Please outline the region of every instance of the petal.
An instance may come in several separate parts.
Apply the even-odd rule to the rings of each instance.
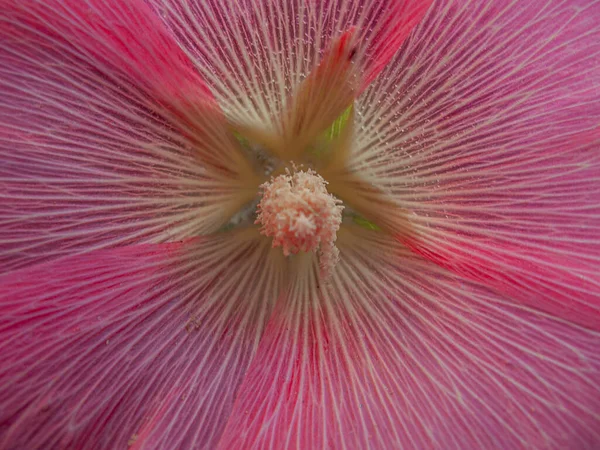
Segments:
[[[386,192],[408,215],[414,235],[403,241],[422,255],[462,275],[489,284],[509,297],[600,328],[600,238],[600,74],[597,62],[600,52],[600,4],[591,1],[553,0],[541,4],[530,2],[489,1],[476,3],[455,0],[436,2],[422,23],[415,30],[392,63],[360,101],[363,135],[358,140],[350,166]]]
[[[0,183],[2,190],[0,220],[0,267],[5,271],[55,256],[131,243],[158,242],[214,231],[226,221],[232,212],[256,193],[246,192],[246,177],[241,171],[235,178],[235,153],[227,154],[227,143],[219,144],[226,128],[199,75],[153,12],[142,1],[68,1],[3,1],[0,34]],[[216,170],[216,166],[234,168],[229,172]],[[210,161],[208,150],[218,158]]]
[[[297,0],[283,2],[278,0],[214,0],[198,2],[179,0],[153,0],[154,7],[178,37],[181,44],[195,61],[200,71],[231,119],[240,124],[277,126],[285,101],[305,77],[318,63],[322,53],[333,40],[349,29],[357,28],[363,87],[367,85],[387,63],[414,26],[420,21],[432,0],[380,0],[369,2],[346,0],[309,1]]]
[[[61,448],[83,448],[106,449],[133,447],[165,449],[214,448],[231,409],[237,386],[257,346],[273,303],[281,288],[280,260],[267,257],[271,251],[266,241],[236,235],[222,235],[174,244],[148,244],[95,252],[21,270],[0,278],[0,424],[0,447],[38,449]]]
[[[600,443],[600,357],[597,351],[600,334],[518,305],[479,285],[458,279],[449,272],[411,254],[392,240],[367,231],[338,239],[342,258],[330,285],[316,285],[314,266],[295,280],[286,302],[280,304],[271,318],[258,351],[241,386],[230,421],[219,444],[221,448],[371,448],[444,449],[593,448]]]
[[[139,1],[108,3],[104,0],[80,1],[69,0],[61,1],[46,0],[40,1],[27,0],[23,2],[4,0],[3,5],[6,15],[4,19],[4,34],[9,31],[26,40],[28,44],[36,39],[39,45],[60,50],[69,56],[74,54],[97,65],[98,69],[121,71],[131,81],[142,84],[167,101],[179,96],[181,101],[192,100],[202,102],[210,93],[188,59],[152,11]]]

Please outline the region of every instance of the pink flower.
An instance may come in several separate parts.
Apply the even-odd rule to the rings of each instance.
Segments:
[[[224,448],[589,449],[600,446],[600,3],[590,0],[508,1],[424,0],[0,0],[0,449]]]

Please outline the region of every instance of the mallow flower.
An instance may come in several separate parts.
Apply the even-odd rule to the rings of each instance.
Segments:
[[[0,0],[0,449],[340,448],[345,449],[591,449],[600,446],[600,2],[593,0]]]

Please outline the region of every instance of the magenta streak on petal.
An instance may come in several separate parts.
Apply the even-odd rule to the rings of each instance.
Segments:
[[[311,281],[297,280],[287,299],[273,315],[243,385],[218,448],[335,448],[362,449],[366,448],[449,449],[593,448],[600,440],[597,426],[600,415],[600,359],[597,351],[600,334],[517,305],[485,288],[456,278],[453,274],[409,253],[397,244],[383,239],[358,245],[354,251],[344,250],[331,286],[311,287]]]
[[[30,0],[18,1],[4,1],[2,7],[8,27],[4,29],[14,35],[29,39],[37,34],[40,45],[56,45],[79,50],[82,57],[94,61],[98,66],[107,65],[109,69],[118,69],[130,80],[145,85],[154,95],[161,96],[164,102],[171,102],[175,99],[193,104],[194,101],[203,101],[210,93],[189,60],[169,34],[158,18],[143,1],[135,0],[112,2],[101,0],[86,2],[75,0],[38,2]],[[19,25],[19,27],[11,26],[11,22]]]
[[[224,118],[211,93],[192,63],[151,8],[142,0],[110,2],[98,0],[86,4],[78,0],[58,1],[54,0],[43,3],[26,1],[11,5],[8,12],[9,28],[12,34],[9,49],[20,48],[20,38],[31,44],[32,39],[39,39],[39,43],[59,52],[54,63],[61,65],[60,52],[73,53],[82,62],[89,63],[86,72],[99,73],[120,90],[142,89],[151,102],[157,103],[166,110],[149,106],[152,114],[165,114],[176,132],[191,140],[203,162],[224,171],[235,172],[236,167],[228,167],[226,163],[231,149],[224,147]]]
[[[127,417],[116,413],[120,409],[127,408],[141,415],[156,395],[160,395],[160,388],[147,370],[154,364],[161,364],[160,358],[153,362],[143,357],[144,349],[149,351],[142,338],[156,326],[155,321],[168,302],[148,302],[147,285],[153,282],[158,270],[164,267],[169,252],[177,249],[181,244],[131,247],[111,252],[100,252],[86,257],[70,258],[59,263],[42,265],[32,269],[15,272],[0,279],[0,294],[3,314],[0,328],[2,362],[0,374],[2,390],[0,400],[4,430],[0,436],[3,447],[14,448],[18,445],[33,448],[73,445],[88,446],[94,441],[101,447],[103,438],[95,434],[105,427],[114,429],[105,435],[120,441],[114,421],[119,415],[127,434]],[[133,375],[129,381],[147,380],[148,385],[125,393],[128,375]],[[112,397],[109,386],[121,390],[121,406],[105,403]],[[144,404],[136,398],[145,390],[149,395]],[[136,328],[143,319],[148,321],[147,327]],[[128,358],[138,359],[136,371]],[[165,338],[170,334],[166,329],[162,331]],[[114,364],[121,359],[122,365]]]
[[[599,273],[591,269],[592,265],[588,262],[573,258],[569,258],[552,251],[541,252],[536,249],[502,243],[493,243],[471,239],[457,240],[447,239],[444,245],[439,244],[433,249],[419,241],[405,242],[413,250],[430,261],[448,269],[466,279],[474,280],[496,289],[504,296],[572,322],[600,330],[600,295],[598,291],[600,284]]]
[[[24,1],[9,5],[7,19],[18,25],[14,30],[9,27],[13,40],[37,38],[42,46],[73,53],[92,66],[89,70],[99,72],[122,89],[132,84],[134,88],[142,88],[152,101],[157,102],[171,114],[174,128],[197,145],[206,145],[212,147],[208,153],[219,154],[215,149],[219,142],[223,117],[210,91],[192,63],[151,8],[142,0],[110,2],[103,0],[95,0],[87,4],[77,0],[38,2]],[[210,158],[205,155],[204,161],[225,170],[221,155]],[[55,63],[63,63],[59,57]],[[154,114],[162,112],[154,110]]]
[[[182,391],[176,388],[166,395],[164,401],[152,412],[148,414],[150,417],[144,424],[137,433],[133,434],[128,443],[130,450],[140,450],[153,447],[153,443],[149,439],[156,430],[164,417],[170,408],[173,408],[175,402],[178,402],[182,397]],[[159,430],[158,432],[160,433],[165,431]]]
[[[367,87],[377,76],[391,60],[415,26],[417,26],[424,16],[432,3],[432,0],[416,0],[412,1],[394,0],[390,4],[381,15],[380,19],[382,23],[377,25],[379,31],[372,35],[368,35],[369,44],[367,46],[367,54],[368,58],[364,75],[363,89]],[[382,5],[381,10],[385,9]]]
[[[2,1],[0,23],[0,176],[0,273],[65,255],[135,243],[160,242],[185,238],[217,229],[221,224],[223,207],[233,195],[229,185],[209,174],[199,159],[197,143],[181,131],[181,123],[175,116],[191,103],[196,107],[213,103],[197,73],[152,11],[141,1],[111,2],[26,2]]]
[[[144,448],[190,449],[194,445],[212,448],[228,416],[238,384],[261,335],[271,302],[264,297],[279,286],[268,266],[258,264],[268,247],[245,243],[232,243],[218,236],[182,243],[132,246],[116,250],[105,250],[20,270],[0,278],[0,448],[13,449],[85,448],[102,449],[125,448],[128,442],[145,442]],[[261,267],[261,273],[252,274],[247,270],[247,262]]]

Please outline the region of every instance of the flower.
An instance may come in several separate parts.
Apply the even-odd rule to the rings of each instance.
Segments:
[[[600,441],[600,150],[599,3],[589,0],[508,1],[422,0],[289,0],[2,0],[0,22],[0,271],[0,448],[503,448],[594,448]]]

